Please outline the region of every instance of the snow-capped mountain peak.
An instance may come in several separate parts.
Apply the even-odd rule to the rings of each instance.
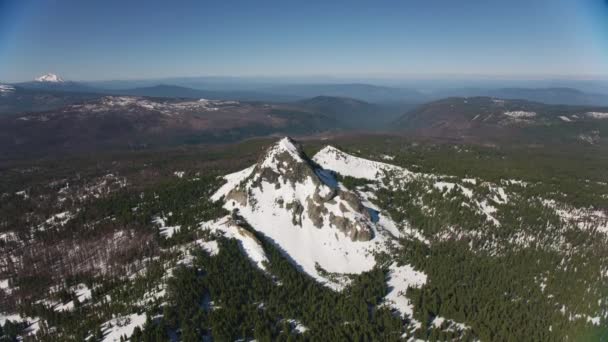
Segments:
[[[278,171],[281,166],[289,163],[290,162],[303,163],[305,157],[302,151],[291,138],[285,137],[268,149],[261,164],[262,167],[269,167],[276,171]],[[283,160],[283,156],[289,158],[289,160]]]
[[[0,95],[7,94],[11,93],[15,91],[15,89],[13,86],[4,84],[0,84]]]
[[[256,164],[247,169],[225,177],[227,183],[212,196],[213,201],[223,199],[224,207],[242,217],[256,230],[268,237],[283,249],[296,264],[300,265],[305,272],[334,288],[341,288],[342,284],[327,279],[319,269],[341,274],[350,273],[360,273],[370,269],[376,264],[371,252],[382,248],[392,238],[378,219],[378,213],[365,205],[358,193],[350,190],[339,184],[332,171],[324,169],[308,158],[299,145],[290,138],[283,138],[266,150]]]
[[[51,73],[47,73],[47,74],[40,76],[36,78],[35,79],[36,82],[58,83],[62,83],[65,81],[61,77],[55,74]]]

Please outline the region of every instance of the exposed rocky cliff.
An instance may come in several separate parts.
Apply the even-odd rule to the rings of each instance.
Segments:
[[[240,206],[251,206],[254,212],[260,201],[268,202],[268,197],[272,197],[272,202],[277,210],[284,210],[289,212],[294,225],[303,227],[309,224],[318,229],[336,229],[354,241],[368,241],[373,238],[372,219],[367,208],[365,208],[356,194],[339,185],[331,172],[323,169],[310,160],[298,145],[291,138],[284,138],[269,148],[254,167],[250,175],[240,182],[225,195],[225,200],[236,208],[236,203]]]

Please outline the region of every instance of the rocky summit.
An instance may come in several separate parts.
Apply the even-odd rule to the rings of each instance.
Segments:
[[[298,144],[290,138],[284,138],[269,148],[254,167],[250,175],[244,179],[225,195],[228,203],[232,202],[232,206],[251,206],[254,212],[264,196],[272,196],[275,209],[289,211],[293,225],[301,227],[312,226],[318,229],[336,229],[354,241],[370,241],[373,237],[373,222],[370,210],[366,208],[356,194],[339,185],[333,173],[322,168],[309,159]]]

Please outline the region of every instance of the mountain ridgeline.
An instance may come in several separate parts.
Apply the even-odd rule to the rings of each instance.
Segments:
[[[288,105],[208,100],[188,100],[156,98],[106,96],[77,104],[73,104],[49,111],[0,116],[0,138],[3,156],[7,158],[26,155],[59,154],[107,149],[134,149],[202,143],[234,141],[256,136],[262,136],[282,132],[293,134],[312,134],[335,129],[339,126],[335,120],[318,113]]]
[[[586,93],[568,88],[525,89],[521,88],[481,89],[463,89],[462,93],[477,92],[504,96],[449,97],[429,102],[437,94],[416,92],[406,89],[358,84],[307,84],[249,88],[245,90],[206,90],[166,84],[125,89],[103,89],[79,82],[68,81],[49,73],[29,82],[0,85],[0,151],[6,157],[40,155],[51,152],[58,154],[108,149],[135,149],[203,143],[220,143],[276,134],[306,135],[387,131],[392,134],[443,140],[498,144],[570,144],[590,146],[605,146],[608,108],[590,105],[572,105],[550,104],[509,97],[518,97],[545,100],[549,102],[602,103],[600,94],[593,98]]]
[[[608,107],[551,105],[523,100],[508,100],[486,97],[469,97],[467,98],[449,98],[424,104],[403,115],[396,123],[401,130],[413,135],[423,137],[469,141],[503,143],[526,143],[547,144],[556,143],[594,145],[605,145],[608,131]]]

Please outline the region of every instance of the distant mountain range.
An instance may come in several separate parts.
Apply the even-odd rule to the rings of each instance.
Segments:
[[[201,98],[219,100],[259,101],[274,102],[284,102],[293,101],[300,98],[292,96],[244,90],[242,91],[229,91],[203,90],[171,85],[157,85],[155,86],[118,90],[112,90],[111,93],[122,95],[142,96],[163,97],[196,98]]]
[[[551,104],[586,105],[596,105],[601,106],[608,105],[608,95],[595,93],[587,93],[577,89],[560,87],[561,88],[500,88],[494,89],[472,88],[455,89],[439,92],[432,95],[435,97],[442,98],[455,96],[464,97],[484,96],[493,97],[504,99],[520,99]]]
[[[361,84],[316,84],[267,87],[262,90],[204,90],[172,85],[160,85],[118,90],[98,89],[83,83],[67,81],[55,74],[47,74],[33,81],[16,84],[0,84],[0,142],[7,153],[115,147],[119,148],[169,144],[230,141],[249,137],[279,133],[290,134],[307,134],[337,130],[354,130],[363,131],[389,129],[404,133],[431,138],[542,143],[566,141],[594,145],[605,143],[608,130],[608,108],[602,107],[605,95],[587,93],[571,88],[526,89],[522,88],[484,89],[463,89],[450,91],[465,94],[484,94],[488,96],[433,98],[444,94],[424,94],[413,90]],[[569,103],[577,105],[563,105],[557,103]]]
[[[419,104],[449,97],[467,97],[484,96],[508,99],[520,99],[551,104],[590,105],[608,105],[608,95],[604,94],[584,92],[577,89],[563,87],[541,88],[523,88],[519,87],[497,88],[478,88],[464,87],[422,92],[413,88],[390,87],[359,83],[295,84],[247,83],[231,82],[227,79],[219,83],[206,79],[202,80],[185,78],[166,79],[177,83],[151,84],[147,81],[81,82],[67,81],[54,73],[41,76],[30,82],[11,84],[13,87],[32,90],[60,92],[114,95],[191,98],[202,98],[218,100],[258,101],[269,102],[292,102],[321,96],[353,99],[383,106],[399,107],[405,104]],[[22,103],[19,108],[28,108],[27,104]]]
[[[472,141],[533,143],[547,144],[552,143],[574,142],[593,145],[608,143],[608,107],[556,105],[520,100],[499,99],[487,97],[473,97],[467,98],[453,97],[424,104],[408,112],[395,122],[394,126],[403,132],[414,135],[433,138]]]
[[[347,97],[369,102],[380,103],[420,103],[427,99],[425,95],[416,90],[373,85],[367,84],[300,84],[296,85],[284,85],[272,87],[265,89],[268,93],[287,95],[298,97],[306,98],[318,96]]]
[[[29,88],[18,85],[0,85],[0,115],[27,112],[33,112],[50,110],[60,108],[66,105],[72,104],[100,97],[100,93],[93,93],[81,91],[71,91],[64,88],[59,89],[55,88]]]
[[[30,155],[63,154],[71,152],[85,152],[103,149],[134,149],[185,144],[228,142],[256,136],[263,136],[276,133],[287,134],[312,134],[335,129],[339,127],[335,119],[322,114],[289,105],[208,100],[187,100],[116,96],[107,96],[75,104],[70,104],[57,109],[38,112],[0,116],[0,155],[7,158]]]

